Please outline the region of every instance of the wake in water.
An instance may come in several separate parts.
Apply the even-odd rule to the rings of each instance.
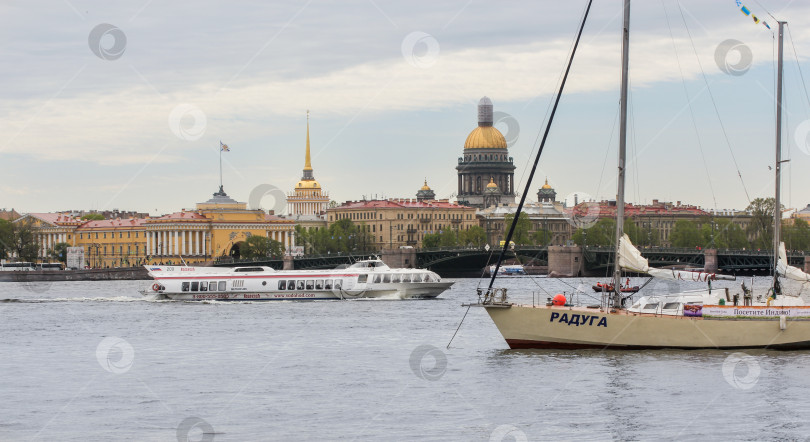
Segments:
[[[114,296],[116,297],[68,297],[46,298],[12,298],[0,299],[0,303],[45,303],[68,302],[132,302],[151,301],[144,297]],[[160,300],[151,300],[154,302],[160,302]]]

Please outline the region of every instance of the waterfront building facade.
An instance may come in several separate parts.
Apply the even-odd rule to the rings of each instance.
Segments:
[[[489,97],[483,97],[478,103],[478,126],[468,136],[464,144],[463,156],[458,158],[458,163],[456,167],[458,178],[458,188],[457,195],[458,203],[480,208],[485,208],[485,192],[489,182],[494,182],[502,194],[500,199],[500,203],[514,203],[515,199],[513,158],[509,156],[507,143],[502,133],[493,126],[493,105]]]
[[[535,233],[545,231],[547,235],[545,239],[545,245],[564,245],[570,240],[574,230],[573,225],[561,202],[556,201],[556,193],[547,180],[538,192],[539,203],[527,201],[524,205],[523,210],[530,222],[529,234],[530,238],[535,238]],[[485,192],[485,202],[489,203],[486,207],[477,211],[477,215],[481,227],[485,230],[488,243],[492,246],[497,246],[505,239],[507,231],[510,226],[506,223],[506,216],[516,214],[518,204],[514,202],[508,203],[496,203],[496,198],[499,194],[499,188],[491,181]]]
[[[248,210],[246,203],[233,200],[220,188],[211,199],[197,204],[195,210],[185,210],[154,218],[136,218],[89,221],[61,213],[30,213],[19,220],[31,220],[35,230],[41,259],[45,261],[49,259],[50,252],[57,243],[66,243],[70,246],[84,248],[86,266],[96,268],[121,267],[145,264],[179,264],[184,262],[190,265],[207,263],[218,257],[226,256],[239,257],[241,248],[246,240],[253,235],[259,235],[281,242],[287,251],[295,245],[294,232],[294,221],[283,219],[260,210]]]
[[[810,204],[808,204],[805,208],[796,212],[792,215],[792,218],[797,219],[801,219],[809,223],[810,223]]]
[[[522,212],[529,216],[530,226],[529,235],[533,238],[536,232],[546,231],[548,235],[546,239],[547,243],[542,245],[565,245],[573,233],[572,225],[566,213],[553,204],[528,202],[524,206]],[[518,203],[508,203],[497,206],[492,206],[478,210],[477,214],[481,227],[485,230],[488,244],[497,247],[505,238],[509,225],[504,221],[507,215],[515,215]]]
[[[478,224],[475,214],[476,208],[451,203],[447,200],[388,199],[376,200],[348,201],[336,207],[327,209],[328,224],[349,218],[356,225],[363,225],[373,239],[373,248],[380,249],[404,246],[421,247],[424,236],[428,234],[440,233],[449,230],[455,231],[466,230]]]
[[[707,211],[694,205],[682,204],[680,200],[674,203],[661,201],[654,199],[651,204],[639,205],[629,203],[625,204],[625,217],[633,222],[639,229],[641,233],[640,247],[656,245],[654,239],[657,234],[658,246],[669,247],[673,244],[671,236],[677,222],[681,220],[694,222],[698,229],[702,229],[704,223],[710,223],[725,219],[740,227],[746,234],[750,242],[756,238],[756,232],[749,229],[753,218],[748,212],[737,210],[727,210]],[[609,218],[616,218],[616,201],[602,201],[600,202],[585,202],[566,210],[576,218],[588,217]]]

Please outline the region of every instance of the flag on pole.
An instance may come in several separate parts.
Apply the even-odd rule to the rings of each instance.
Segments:
[[[227,144],[223,144],[220,140],[220,145],[221,151],[229,152],[228,151],[230,150],[228,145]]]

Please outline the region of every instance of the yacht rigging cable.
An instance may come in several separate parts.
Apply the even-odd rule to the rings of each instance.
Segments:
[[[491,291],[503,258],[508,248],[528,193],[541,156],[562,94],[583,31],[593,0],[589,0],[588,5],[585,11],[576,40],[574,45],[558,92],[548,121],[530,173],[523,193],[506,237],[494,271],[491,277],[487,292]]]
[[[662,5],[664,12],[674,50],[676,60],[681,78],[681,82],[689,109],[691,122],[694,130],[702,161],[706,175],[707,181],[712,197],[714,205],[714,210],[718,209],[717,201],[707,163],[702,141],[699,133],[689,92],[686,84],[686,80],[683,71],[669,18],[666,6],[662,0]]]
[[[736,171],[741,183],[747,200],[750,204],[751,200],[733,150],[726,130],[721,117],[710,86],[696,50],[693,39],[685,18],[680,2],[677,2],[680,15],[688,36],[698,65],[700,69],[703,80],[710,97],[716,116],[718,120],[725,140],[733,161]]]

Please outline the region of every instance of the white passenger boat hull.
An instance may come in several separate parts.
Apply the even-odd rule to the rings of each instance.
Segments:
[[[267,267],[248,267],[226,268],[162,266],[146,266],[155,281],[143,294],[184,301],[277,301],[332,300],[367,298],[396,299],[434,298],[452,286],[453,282],[442,282],[438,275],[428,270],[412,269],[391,269],[378,260],[360,261],[345,269],[325,270],[277,271]]]

